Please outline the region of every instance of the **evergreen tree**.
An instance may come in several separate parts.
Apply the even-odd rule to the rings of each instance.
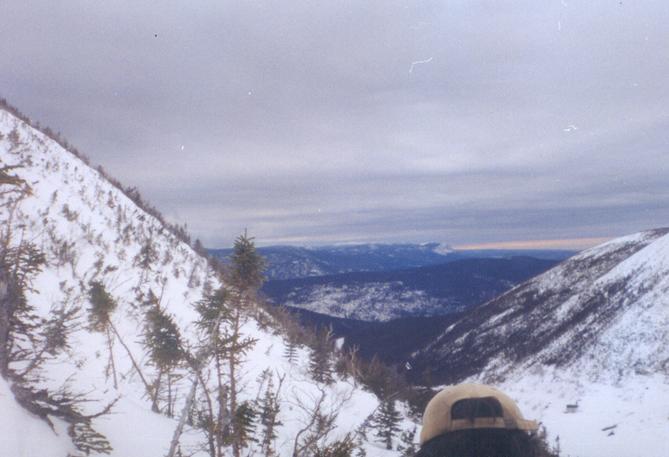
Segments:
[[[239,455],[245,439],[243,425],[236,413],[239,408],[236,400],[238,392],[238,368],[257,340],[243,336],[241,332],[243,317],[239,306],[235,306],[237,302],[238,294],[229,292],[223,287],[209,294],[202,300],[196,304],[196,311],[200,315],[196,323],[205,336],[203,347],[206,358],[212,357],[214,362],[216,389],[211,393],[206,389],[206,383],[201,379],[201,383],[205,388],[203,392],[206,399],[206,420],[202,420],[208,436],[211,457],[220,457],[223,453],[222,446],[233,445],[233,455]],[[199,372],[199,367],[193,367]],[[242,408],[241,413],[246,412]]]
[[[263,272],[265,265],[265,261],[257,252],[252,238],[248,237],[246,232],[235,240],[233,250],[231,257],[231,264],[230,281],[232,286],[243,296],[255,291],[259,289],[264,280]]]
[[[332,334],[330,329],[322,329],[317,332],[314,346],[310,354],[309,369],[312,379],[320,383],[331,384],[334,380],[331,354],[332,348]]]
[[[139,283],[143,284],[154,263],[158,262],[158,253],[153,244],[151,236],[146,239],[141,248],[140,251],[134,259],[134,265],[140,267],[142,271],[140,278]]]
[[[229,320],[227,334],[229,347],[226,356],[228,368],[230,392],[229,399],[230,411],[238,411],[239,407],[237,397],[239,391],[238,382],[238,369],[246,354],[257,341],[252,338],[243,336],[241,330],[244,320],[242,310],[248,307],[263,281],[264,260],[257,252],[252,238],[248,238],[246,232],[235,240],[231,260],[230,283],[234,291],[236,302]],[[245,431],[241,428],[243,424],[235,419],[233,423],[233,440],[232,445],[234,457],[240,457],[244,441]]]
[[[415,440],[416,428],[411,431],[405,431],[400,435],[400,439],[401,443],[398,445],[398,449],[401,453],[401,457],[414,457],[417,451],[414,441]]]
[[[111,320],[111,316],[117,307],[117,303],[107,291],[103,284],[99,281],[90,281],[89,298],[90,305],[89,310],[89,323],[92,330],[99,332],[103,332],[108,329]]]
[[[283,356],[292,364],[296,362],[298,353],[297,352],[298,346],[296,342],[291,338],[289,337],[284,340],[284,349]]]
[[[261,448],[264,456],[269,457],[276,455],[274,447],[274,441],[277,437],[276,428],[282,424],[278,419],[278,415],[280,411],[279,394],[284,377],[280,377],[279,384],[275,392],[273,378],[270,373],[267,387],[260,408],[260,423],[262,426],[262,431]]]
[[[113,378],[114,388],[118,390],[118,382],[116,369],[113,352],[113,339],[111,327],[111,315],[117,307],[117,303],[109,294],[102,283],[98,281],[90,281],[89,298],[90,306],[88,309],[88,317],[90,329],[105,335],[107,340],[108,358],[106,373],[107,377],[111,371]]]
[[[7,228],[8,232],[4,236],[0,245],[0,374],[7,379],[10,375],[12,362],[26,362],[35,357],[30,348],[36,346],[35,335],[41,327],[41,321],[34,308],[28,301],[25,293],[31,289],[31,278],[40,271],[45,261],[43,254],[30,243],[24,243],[15,248],[8,247],[11,234]]]
[[[226,374],[224,368],[225,359],[230,349],[230,343],[226,328],[226,324],[232,321],[233,313],[229,293],[222,287],[205,295],[203,299],[196,303],[195,308],[199,316],[195,323],[203,334],[204,340],[200,352],[202,360],[191,360],[191,364],[200,380],[204,401],[198,411],[198,425],[203,428],[207,436],[210,457],[218,457],[223,454],[222,447],[231,443],[230,430],[232,419],[229,406],[229,384],[226,380]],[[213,392],[210,392],[202,373],[200,365],[204,366],[211,357],[214,362],[214,378],[216,386]]]
[[[375,436],[385,445],[388,450],[392,449],[393,439],[400,430],[399,425],[401,417],[395,406],[395,400],[389,399],[382,400],[382,402],[377,412],[374,417],[374,427],[376,430]]]
[[[109,293],[101,282],[97,281],[91,281],[89,292],[89,320],[90,328],[94,331],[104,333],[107,337],[109,356],[109,364],[114,376],[114,387],[118,388],[115,363],[113,356],[113,339],[112,334],[114,335],[126,352],[134,368],[144,385],[147,395],[152,399],[152,409],[156,412],[158,412],[156,401],[155,393],[143,374],[141,369],[130,349],[125,343],[113,323],[111,317],[112,314],[117,307],[117,303]]]
[[[366,417],[364,421],[357,427],[356,431],[356,435],[363,441],[368,441],[368,437],[367,433],[373,424],[374,416],[375,415],[371,414]]]
[[[206,255],[206,250],[203,245],[200,239],[196,239],[193,246],[193,250],[197,253],[201,255]]]
[[[255,441],[253,437],[256,425],[257,412],[250,401],[245,401],[240,403],[235,413],[233,422],[235,431],[234,440],[240,448],[248,446],[250,442]]]
[[[159,305],[160,300],[153,291],[153,289],[149,289],[148,293],[145,293],[138,289],[137,297],[137,301],[140,305],[140,308],[144,310],[148,310],[154,307]]]
[[[158,306],[154,306],[146,314],[145,321],[144,344],[148,350],[151,361],[161,370],[166,372],[176,367],[183,357],[183,350],[180,332],[172,316],[171,316]]]
[[[231,318],[232,314],[230,299],[230,295],[224,286],[214,291],[207,293],[200,301],[195,304],[195,309],[198,314],[198,318],[195,323],[198,328],[208,337],[220,331],[221,324],[225,321]],[[212,349],[216,350],[216,345]]]
[[[202,344],[196,358],[190,357],[189,362],[195,371],[202,387],[201,394],[203,398],[198,407],[198,422],[205,431],[210,457],[220,457],[224,454],[223,447],[231,445],[233,457],[240,457],[242,448],[246,446],[252,436],[257,413],[251,403],[238,403],[240,374],[239,370],[249,350],[255,345],[256,339],[244,335],[241,330],[248,316],[248,310],[262,281],[263,260],[256,252],[252,239],[245,234],[236,239],[231,258],[232,262],[223,282],[225,286],[215,291],[207,293],[203,299],[194,306],[199,316],[196,324],[202,333]],[[214,359],[214,380],[216,385],[214,389],[209,388],[202,368]]]
[[[173,404],[172,385],[173,371],[183,359],[184,355],[180,332],[173,318],[163,310],[157,303],[148,310],[145,317],[144,346],[148,351],[151,362],[157,367],[159,372],[153,388],[155,398],[157,403],[161,387],[161,380],[163,376],[167,376],[167,415],[171,417]]]

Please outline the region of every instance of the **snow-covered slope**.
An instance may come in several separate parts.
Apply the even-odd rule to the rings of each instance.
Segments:
[[[11,171],[30,186],[32,192],[11,212],[2,200],[1,228],[11,230],[11,246],[29,240],[46,255],[46,266],[35,277],[27,299],[43,317],[61,305],[78,309],[75,331],[70,336],[70,349],[44,365],[44,386],[54,390],[66,384],[71,391],[84,393],[92,401],[84,405],[85,413],[95,413],[118,397],[111,414],[94,419],[94,428],[106,435],[114,449],[113,457],[165,456],[177,420],[153,412],[129,357],[120,344],[114,344],[113,351],[119,382],[117,390],[106,372],[107,360],[105,335],[87,330],[88,286],[92,280],[101,282],[119,304],[111,319],[147,378],[153,380],[158,375],[148,360],[142,341],[143,325],[138,303],[151,292],[160,298],[161,304],[175,319],[189,344],[196,344],[194,304],[202,298],[205,288],[219,286],[219,280],[206,261],[102,176],[41,132],[0,108],[0,166],[19,166]],[[376,397],[355,385],[351,377],[340,378],[332,385],[317,384],[309,378],[306,367],[310,350],[303,346],[298,349],[296,362],[290,363],[282,357],[285,341],[279,330],[259,324],[255,317],[271,318],[260,309],[244,323],[243,334],[258,339],[242,368],[243,399],[255,400],[267,384],[267,373],[272,373],[275,383],[285,376],[279,400],[280,406],[278,435],[275,441],[280,455],[290,455],[297,431],[303,428],[307,419],[304,409],[319,398],[321,391],[326,392],[324,411],[336,408],[339,412],[332,438],[340,438],[360,425],[379,404]],[[67,435],[64,424],[55,420],[55,432],[39,419],[18,407],[4,379],[0,381],[0,448],[13,456],[50,456],[79,455]],[[202,432],[187,427],[181,441],[183,450],[191,455],[204,455]],[[189,373],[182,369],[182,378],[174,381],[175,410],[180,411],[192,380]],[[397,455],[396,451],[386,451],[381,444],[372,441],[364,444],[369,456]],[[147,269],[140,260],[142,249],[148,245],[153,249],[154,261]],[[413,428],[411,421],[403,420],[403,428]],[[26,440],[26,431],[35,436]]]
[[[448,328],[430,345],[415,355],[414,365],[431,368],[433,379],[443,382],[455,382],[467,378],[496,383],[520,400],[530,415],[542,420],[554,437],[559,434],[561,446],[566,455],[590,457],[599,456],[665,456],[664,441],[669,435],[669,229],[656,229],[617,239],[583,252],[547,272],[476,308]],[[579,404],[574,413],[565,414],[566,404]]]
[[[38,420],[13,400],[13,394],[8,383],[0,377],[0,447],[3,456],[33,456],[44,455],[65,456],[71,449],[70,443],[59,436],[50,429],[46,422]]]

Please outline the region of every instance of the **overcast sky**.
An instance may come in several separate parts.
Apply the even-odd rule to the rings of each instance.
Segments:
[[[209,247],[227,246],[246,226],[261,244],[320,244],[338,242],[440,241],[456,245],[584,238],[562,246],[592,244],[593,240],[669,224],[669,2],[636,0],[338,1],[58,1],[0,0],[0,94],[28,115],[62,133],[71,142],[127,185],[134,185],[173,222],[187,223],[191,232]]]

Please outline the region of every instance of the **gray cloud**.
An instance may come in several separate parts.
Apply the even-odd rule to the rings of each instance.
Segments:
[[[668,3],[656,1],[522,1],[227,2],[223,1],[167,2],[3,2],[0,23],[0,94],[43,123],[52,126],[125,183],[138,186],[172,220],[185,223],[209,246],[227,245],[245,226],[262,242],[411,241],[442,240],[456,244],[528,239],[613,236],[669,223],[667,132],[669,117]]]

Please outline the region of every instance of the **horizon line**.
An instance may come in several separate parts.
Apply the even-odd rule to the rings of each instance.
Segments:
[[[278,247],[289,247],[312,248],[357,246],[368,245],[400,245],[404,244],[413,245],[425,245],[429,244],[442,245],[453,250],[484,250],[488,249],[511,250],[535,250],[539,249],[572,250],[580,250],[592,247],[615,238],[615,236],[607,237],[590,237],[558,239],[520,240],[457,244],[452,244],[434,241],[428,242],[416,242],[404,241],[400,242],[358,241],[335,242],[310,244],[308,243],[262,243],[256,246],[259,248]],[[223,247],[207,247],[208,250],[220,250],[231,249],[232,245]]]
[[[586,237],[582,238],[558,239],[527,240],[507,241],[478,243],[474,243],[459,245],[454,245],[453,248],[457,250],[503,249],[564,249],[568,250],[573,249],[580,250],[592,247],[613,239],[615,237]]]

